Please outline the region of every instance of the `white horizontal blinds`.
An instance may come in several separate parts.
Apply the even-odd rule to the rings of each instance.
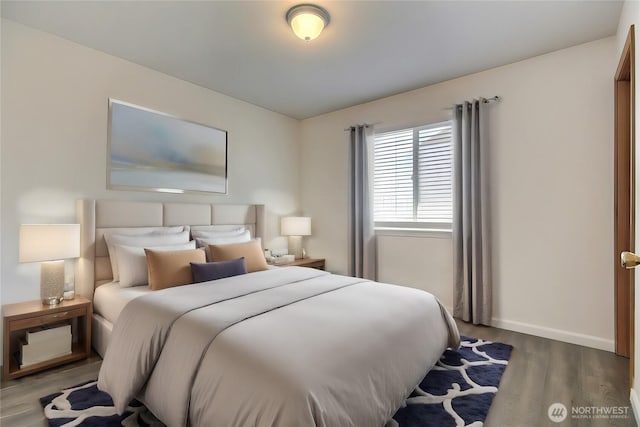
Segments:
[[[423,222],[452,222],[452,130],[450,121],[418,129],[418,195],[418,200],[416,220]]]
[[[425,126],[378,134],[375,136],[374,159],[374,220],[381,225],[397,222],[394,226],[410,227],[409,223],[421,223],[423,226],[452,223],[452,129],[450,121]]]
[[[414,133],[412,128],[375,135],[374,148],[374,221],[410,221],[414,220],[413,182],[412,178],[413,170]]]

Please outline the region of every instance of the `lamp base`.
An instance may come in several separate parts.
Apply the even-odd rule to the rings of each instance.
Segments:
[[[288,236],[288,249],[289,253],[294,255],[295,259],[299,259],[303,258],[302,240],[302,236]]]
[[[41,281],[40,294],[43,305],[56,305],[63,300],[64,288],[64,276],[65,272],[64,267],[64,260],[57,261],[53,261],[43,262],[41,265]]]
[[[53,306],[57,305],[65,298],[49,297],[47,298],[42,300],[42,304],[44,305]]]

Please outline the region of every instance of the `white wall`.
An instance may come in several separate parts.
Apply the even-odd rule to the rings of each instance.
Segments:
[[[635,78],[636,83],[635,92],[636,107],[635,116],[636,131],[635,140],[635,164],[640,166],[640,136],[637,131],[637,127],[640,123],[640,88],[637,86],[640,81],[640,76],[638,72],[640,64],[637,51],[639,45],[639,40],[638,31],[640,31],[640,3],[637,1],[625,1],[619,22],[616,38],[616,63],[619,59],[621,54],[631,25],[635,25],[635,47],[636,45]],[[635,335],[634,344],[634,363],[635,367],[634,376],[632,380],[630,398],[637,424],[640,424],[640,402],[638,391],[640,384],[640,293],[638,286],[640,283],[640,269],[635,269],[635,311],[634,318],[635,324],[634,331]],[[638,189],[640,189],[640,174],[636,165],[635,186],[636,190],[635,201],[636,224],[640,224],[640,194]],[[635,248],[637,253],[640,246],[640,227],[636,226]]]
[[[0,292],[3,304],[39,298],[39,268],[37,264],[18,264],[18,230],[21,223],[75,221],[75,200],[84,197],[214,203],[265,203],[267,208],[267,245],[286,247],[286,239],[279,238],[279,216],[299,211],[298,121],[39,31],[3,19],[1,32],[2,50],[2,95],[1,210],[2,224]],[[229,178],[228,195],[184,195],[106,190],[108,97],[115,98],[223,129],[228,131],[228,162]]]
[[[453,306],[453,294],[451,286],[453,279],[452,241],[449,235],[443,233],[434,237],[425,238],[414,235],[402,236],[389,233],[376,236],[378,248],[377,255],[378,282],[390,283],[422,289],[432,293],[451,311]]]
[[[312,255],[326,257],[328,269],[340,273],[347,272],[347,192],[348,134],[342,129],[357,123],[375,123],[378,130],[395,129],[449,119],[448,106],[472,97],[500,95],[504,100],[490,108],[492,219],[494,307],[493,315],[496,326],[611,350],[613,346],[613,293],[611,260],[613,220],[613,103],[612,80],[616,62],[616,39],[611,37],[516,63],[302,121],[301,205],[314,222],[314,233],[306,245]],[[451,273],[438,268],[431,271],[417,254],[428,260],[432,254],[448,251],[442,241],[428,238],[413,240],[381,238],[380,245],[381,254],[393,254],[403,265],[391,265],[383,258],[379,274],[386,281],[411,279],[413,285],[429,289],[451,306]]]

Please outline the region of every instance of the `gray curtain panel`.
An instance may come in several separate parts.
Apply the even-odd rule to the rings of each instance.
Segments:
[[[357,125],[350,128],[350,226],[349,253],[350,257],[349,272],[350,276],[374,280],[376,279],[376,246],[374,230],[373,209],[372,173],[373,163],[373,130],[371,126],[365,125]]]
[[[479,324],[490,325],[492,305],[490,244],[489,237],[489,167],[488,162],[489,142],[486,136],[486,115],[487,101],[482,98],[454,106],[454,118],[453,122],[454,140],[453,220],[454,272],[454,316],[468,322]]]

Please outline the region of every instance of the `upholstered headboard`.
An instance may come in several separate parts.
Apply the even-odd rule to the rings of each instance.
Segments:
[[[179,203],[147,202],[84,199],[77,202],[77,210],[78,220],[81,225],[81,256],[77,263],[75,283],[76,293],[92,300],[95,287],[112,280],[111,266],[104,236],[105,231],[116,228],[174,226],[187,225],[193,227],[214,225],[221,227],[245,226],[251,230],[251,234],[264,240],[264,205],[226,205]]]

